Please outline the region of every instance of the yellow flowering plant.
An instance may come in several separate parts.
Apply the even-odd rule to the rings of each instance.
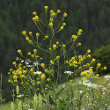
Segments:
[[[95,59],[91,57],[91,50],[88,49],[85,55],[77,54],[76,48],[77,48],[82,45],[78,40],[82,33],[82,29],[79,29],[77,33],[72,35],[68,41],[68,42],[55,41],[55,37],[57,33],[65,29],[66,24],[64,21],[67,16],[67,13],[61,13],[61,10],[53,11],[55,10],[49,10],[49,9],[48,5],[44,7],[45,13],[45,19],[46,23],[43,23],[41,18],[39,16],[38,12],[33,11],[35,12],[31,13],[33,14],[32,20],[37,27],[39,31],[39,32],[34,33],[31,31],[28,32],[24,30],[23,29],[22,34],[27,42],[35,48],[31,51],[27,53],[27,56],[23,55],[23,53],[19,48],[18,50],[19,58],[18,56],[14,62],[13,60],[13,69],[10,69],[10,75],[9,82],[13,84],[14,86],[18,85],[24,94],[33,94],[39,92],[44,92],[45,89],[50,89],[58,85],[58,83],[61,83],[64,82],[66,78],[68,80],[70,76],[73,78],[79,76],[81,72],[81,76],[88,76],[95,75],[92,73],[93,69],[90,68],[95,61]],[[84,72],[82,74],[81,71],[88,69],[88,67],[92,74],[88,74]],[[40,43],[41,39],[49,43],[45,45]],[[102,65],[98,63],[97,65],[97,69]],[[57,17],[61,18],[60,22],[56,22],[58,21]],[[70,52],[74,52],[72,56],[69,55]],[[40,56],[39,53],[44,54]],[[62,81],[62,76],[64,77]],[[106,69],[106,67],[103,68]],[[83,80],[85,79],[84,77]]]

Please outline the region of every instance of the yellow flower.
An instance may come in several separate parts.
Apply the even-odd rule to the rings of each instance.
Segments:
[[[55,45],[57,44],[53,44],[53,49],[55,50],[57,46]]]
[[[23,83],[25,82],[21,82],[21,86]]]
[[[86,66],[89,66],[91,64],[87,63]]]
[[[17,79],[19,77],[17,75],[13,75],[13,79]]]
[[[38,81],[37,80],[37,84],[40,84],[42,82]]]
[[[36,54],[36,58],[39,58],[38,54],[37,56]]]
[[[81,46],[81,43],[78,43],[78,46]]]
[[[51,48],[48,49],[51,51]]]
[[[32,32],[28,32],[30,33],[28,34],[32,36]]]
[[[36,78],[36,80],[39,80],[39,78]]]
[[[16,62],[14,61],[12,64],[16,66]]]
[[[86,80],[86,78],[84,76],[82,80]]]
[[[56,59],[59,60],[60,58],[60,56],[56,56]]]
[[[67,64],[70,62],[66,61]]]
[[[31,44],[32,44],[32,40],[27,41]]]
[[[36,16],[38,14],[34,11],[32,14]]]
[[[25,40],[29,41],[30,40],[29,37],[28,38],[26,35]]]
[[[34,54],[31,54],[31,57],[34,58]]]
[[[41,63],[41,67],[44,68],[45,68],[45,64],[43,63]]]
[[[39,17],[37,16],[33,17],[32,19],[34,22],[38,22],[39,21]]]
[[[30,57],[31,53],[32,52],[28,52],[27,56],[28,54]]]
[[[21,75],[20,78],[25,78],[25,75]]]
[[[40,34],[38,33],[36,33],[36,37],[38,38]]]
[[[65,13],[64,12],[63,17],[67,17],[67,13]]]
[[[56,44],[58,45],[59,43],[57,40]]]
[[[95,62],[96,59],[93,58],[91,62]]]
[[[66,26],[66,23],[63,23],[62,26]]]
[[[10,78],[8,81],[9,82],[11,82]]]
[[[19,59],[19,57],[16,57],[17,62]]]
[[[77,64],[78,63],[75,59],[75,61],[73,61],[73,64]]]
[[[22,51],[19,49],[16,51],[20,54],[22,54]]]
[[[27,70],[23,70],[24,75],[26,72],[27,74]]]
[[[97,65],[98,69],[101,65],[101,63],[98,63]]]
[[[58,9],[57,12],[57,14],[61,13],[61,10]]]
[[[85,72],[81,72],[81,76],[84,76],[85,74]]]
[[[24,29],[22,32],[23,35],[26,35],[26,31]]]
[[[41,60],[44,58],[40,57],[40,61]]]
[[[38,87],[36,91],[39,91],[40,89]]]
[[[53,22],[53,17],[51,17],[50,20],[50,22]]]
[[[32,51],[36,54],[37,53],[37,49],[35,49]]]
[[[46,74],[48,71],[48,69],[45,69]]]
[[[50,62],[50,64],[54,65],[54,63],[51,59]]]
[[[67,46],[64,44],[61,46],[64,48]]]
[[[92,56],[90,54],[86,56],[90,58]]]
[[[32,83],[33,87],[35,84],[36,83]]]
[[[82,69],[82,67],[79,67],[79,69]]]
[[[48,8],[48,6],[44,6],[45,11],[47,12]]]
[[[46,34],[45,39],[48,39],[48,36]]]
[[[14,70],[10,68],[10,70],[8,71],[12,72]]]
[[[96,74],[97,77],[99,77],[99,74]]]
[[[50,29],[51,28],[53,27],[53,23],[51,21],[49,24]]]
[[[45,73],[44,75],[43,73],[41,76],[42,79],[45,79],[46,77]]]
[[[75,40],[77,39],[77,36],[76,35],[72,35],[72,37],[71,38]]]
[[[34,68],[32,68],[31,67],[30,72],[34,72]]]
[[[46,87],[49,87],[48,83],[47,85],[46,83]]]
[[[91,53],[91,50],[89,49],[88,48],[87,53]]]
[[[50,16],[53,17],[57,14],[52,10],[50,10]]]
[[[19,81],[15,79],[14,82],[18,82]]]
[[[107,67],[103,67],[104,70],[107,70]]]
[[[82,31],[82,29],[79,29],[77,35],[81,35]]]
[[[64,29],[64,26],[61,26],[59,30],[60,31]]]
[[[50,78],[45,79],[49,82],[50,80]]]

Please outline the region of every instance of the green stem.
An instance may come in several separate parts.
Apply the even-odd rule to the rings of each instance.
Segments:
[[[40,28],[36,22],[35,24],[40,32],[44,35],[46,34],[40,29]]]

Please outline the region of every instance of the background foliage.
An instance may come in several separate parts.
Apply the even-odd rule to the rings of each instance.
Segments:
[[[105,74],[109,72],[110,72],[110,67],[109,69],[110,65],[110,45],[106,45],[108,46],[103,46],[95,51],[93,56],[97,59],[97,63],[99,60],[102,65],[107,67],[108,68],[106,72],[104,72]]]

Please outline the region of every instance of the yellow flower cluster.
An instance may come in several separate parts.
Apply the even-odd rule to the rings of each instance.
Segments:
[[[39,22],[39,17],[38,17],[36,12],[33,12],[34,17],[32,19],[34,23]]]
[[[54,64],[53,60],[50,60],[50,64],[53,65],[54,65]]]
[[[80,66],[82,63],[86,58],[86,56],[84,55],[79,55],[78,57],[76,56],[72,57],[69,61],[69,63],[68,61],[69,66],[79,67],[82,68]]]
[[[91,53],[90,55],[91,50],[87,50],[86,54],[84,55],[80,55],[72,57],[71,58],[69,61],[66,61],[67,64],[69,64],[69,66],[73,66],[73,67],[81,69],[85,67],[89,67],[89,66],[96,61],[94,60],[96,59],[92,58],[90,63],[87,62],[87,59],[90,58],[91,58]],[[85,61],[86,63],[87,64],[84,63]]]
[[[79,37],[82,33],[82,29],[79,29],[77,33],[77,34]]]
[[[45,73],[44,75],[43,73],[41,76],[41,79],[45,79],[46,77]]]
[[[63,17],[67,17],[67,13],[65,13],[64,12]]]
[[[89,77],[94,75],[93,71],[93,67],[89,67],[89,68],[88,72],[85,71],[81,72],[81,76],[84,76]]]
[[[63,23],[59,29],[58,32],[63,30],[66,25],[66,23]]]
[[[20,87],[27,88],[28,88],[29,84],[30,85],[34,87],[36,87],[45,81],[47,81],[48,83],[51,79],[48,77],[46,80],[46,75],[40,71],[35,71],[35,69],[36,68],[32,67],[30,69],[25,66],[24,66],[20,63],[17,64],[14,60],[13,65],[16,65],[16,69],[10,69],[10,71],[12,78],[11,76],[9,80],[8,81],[8,82],[18,84],[22,86]],[[45,66],[45,64],[43,63],[41,63],[41,67],[44,68]],[[35,48],[33,51],[36,52]],[[46,86],[48,84],[45,82]],[[31,76],[35,75],[34,76],[34,77]],[[31,81],[30,79],[31,77]]]
[[[72,37],[70,37],[74,40],[72,41],[76,41],[78,37],[76,35],[72,35]]]
[[[7,81],[12,83],[15,82],[17,83],[19,79],[24,80],[22,79],[27,77],[24,75],[28,72],[27,71],[25,67],[21,67],[22,65],[20,62],[17,66],[17,63],[13,62],[16,64],[17,69],[13,70],[14,69],[10,69],[10,71],[12,74],[12,79],[9,79],[9,81]]]
[[[29,44],[33,44],[33,41],[28,37],[30,36],[28,36],[26,31],[22,31],[22,33],[25,37],[25,39]],[[32,32],[29,32],[29,34],[32,38]]]
[[[53,24],[54,18],[56,15],[56,13],[52,10],[50,10],[50,14],[49,25],[50,28],[53,28]]]

